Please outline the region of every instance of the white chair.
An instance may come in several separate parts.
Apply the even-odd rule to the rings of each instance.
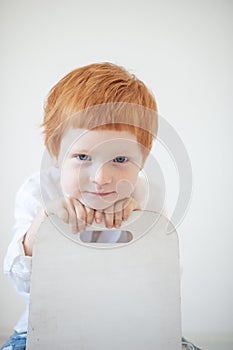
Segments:
[[[46,349],[109,350],[181,350],[180,275],[178,241],[176,231],[167,234],[171,229],[171,223],[163,216],[155,212],[143,211],[132,212],[129,219],[122,225],[122,229],[130,232],[133,237],[129,243],[85,243],[81,240],[80,235],[70,233],[68,226],[54,216],[48,218],[42,225],[37,235],[34,249],[27,348],[29,350]],[[90,226],[89,230],[104,230],[104,225]]]

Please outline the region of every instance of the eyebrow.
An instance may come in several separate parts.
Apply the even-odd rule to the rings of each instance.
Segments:
[[[90,151],[82,149],[80,150],[76,148],[72,149],[71,147],[70,153],[86,154],[90,153],[88,152]]]
[[[128,151],[129,150],[123,149],[125,150],[120,150],[119,152],[115,150],[111,156],[113,158],[120,156],[128,157],[130,159],[135,161],[137,159],[137,155],[133,153]],[[78,149],[78,147],[75,147],[69,151],[69,154],[81,154],[90,155],[90,154],[92,150],[82,149]]]

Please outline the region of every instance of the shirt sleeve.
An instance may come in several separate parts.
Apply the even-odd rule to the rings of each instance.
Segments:
[[[26,299],[28,299],[30,287],[31,267],[32,258],[28,256],[25,256],[23,245],[23,239],[25,234],[28,230],[35,217],[42,206],[41,201],[40,189],[39,174],[30,178],[22,185],[16,195],[14,217],[15,220],[13,228],[13,237],[8,248],[4,261],[4,272],[12,281],[18,293],[22,295]]]

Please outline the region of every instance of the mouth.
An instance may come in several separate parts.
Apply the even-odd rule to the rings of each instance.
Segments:
[[[86,191],[86,193],[91,195],[101,197],[105,197],[110,195],[116,193],[115,191],[109,192],[92,192]]]

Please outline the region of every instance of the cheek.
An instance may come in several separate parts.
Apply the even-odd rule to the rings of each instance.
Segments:
[[[77,198],[79,195],[80,190],[80,186],[82,186],[82,182],[81,180],[85,177],[80,176],[79,169],[73,167],[69,165],[64,164],[64,165],[61,170],[61,185],[63,192],[73,197]]]
[[[128,197],[132,196],[131,195],[134,191],[138,176],[139,170],[134,168],[123,175],[125,176],[120,175],[116,181],[116,190],[120,198]]]

